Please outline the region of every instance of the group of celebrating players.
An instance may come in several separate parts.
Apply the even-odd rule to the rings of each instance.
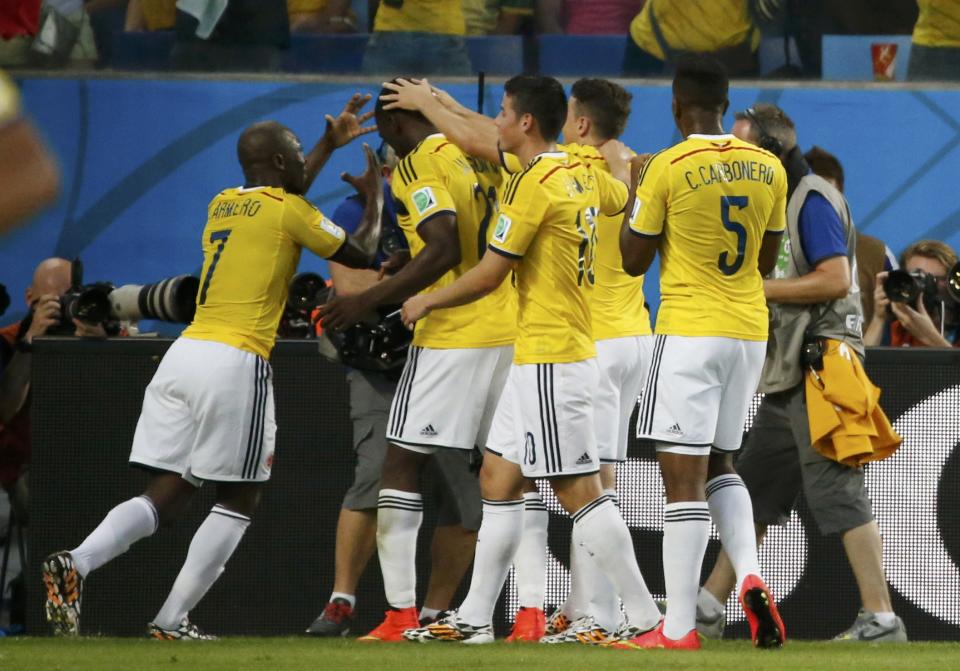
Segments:
[[[425,81],[398,79],[385,85],[374,110],[378,132],[400,158],[391,183],[399,224],[409,241],[411,260],[363,300],[341,297],[323,307],[325,329],[346,328],[370,307],[402,303],[402,317],[415,336],[391,409],[377,514],[377,545],[389,610],[383,623],[360,640],[493,642],[493,610],[521,542],[534,480],[545,480],[572,519],[572,594],[547,621],[538,603],[518,612],[513,639],[604,643],[617,648],[697,649],[696,616],[700,572],[712,520],[737,574],[738,594],[757,647],[780,647],[787,637],[771,593],[760,576],[750,499],[732,464],[763,363],[768,323],[761,278],[773,270],[785,222],[787,179],[778,156],[723,132],[729,85],[724,71],[710,56],[692,56],[679,63],[673,83],[673,116],[684,141],[653,155],[636,155],[618,140],[630,112],[630,95],[616,83],[590,78],[575,83],[569,101],[560,83],[548,76],[520,75],[508,80],[496,120],[471,111]],[[269,357],[288,285],[303,247],[352,268],[368,266],[377,241],[382,200],[375,162],[368,148],[368,172],[351,180],[366,202],[362,227],[351,237],[302,198],[332,148],[349,137],[322,142],[305,158],[296,137],[281,125],[265,121],[244,131],[237,150],[247,183],[214,198],[203,237],[205,259],[195,321],[169,350],[146,393],[130,460],[153,473],[145,494],[117,505],[78,548],[53,554],[44,561],[48,619],[61,634],[78,632],[83,578],[182,511],[201,480],[217,482],[217,503],[194,537],[183,568],[148,633],[157,639],[208,638],[187,615],[215,581],[246,530],[272,463],[275,425]],[[480,478],[483,512],[468,596],[457,609],[422,627],[417,617],[415,551],[424,508],[418,486],[422,469],[436,450],[470,450],[485,448]],[[654,441],[666,488],[663,559],[667,606],[662,614],[641,576],[628,529],[617,507],[616,464],[626,459],[628,423],[639,396],[637,435]],[[653,336],[644,302],[641,279],[659,251],[662,299]]]

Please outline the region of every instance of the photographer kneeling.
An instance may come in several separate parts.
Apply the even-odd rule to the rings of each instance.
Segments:
[[[897,347],[960,347],[960,295],[951,300],[948,288],[948,275],[960,272],[957,266],[958,256],[947,244],[936,240],[921,240],[910,245],[901,256],[901,271],[882,272],[878,274],[874,296],[875,313],[864,334],[864,343],[868,346],[886,345]]]

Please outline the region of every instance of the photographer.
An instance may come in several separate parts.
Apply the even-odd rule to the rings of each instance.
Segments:
[[[356,587],[376,548],[377,516],[381,471],[387,448],[386,435],[387,421],[401,368],[384,372],[353,369],[347,375],[356,465],[353,482],[344,497],[338,520],[335,553],[335,572],[333,590],[323,611],[305,632],[315,636],[343,636],[349,633],[356,606]],[[472,559],[481,515],[479,487],[476,476],[470,472],[469,453],[450,449],[434,455],[432,467],[437,491],[438,518],[432,546],[432,568],[421,618],[435,619],[440,610],[446,610]],[[379,252],[371,269],[352,269],[334,262],[329,264],[333,286],[338,296],[355,295],[377,284],[384,272],[394,272],[410,258],[406,241],[397,223],[394,203],[388,182],[398,159],[389,145],[383,143],[378,151],[383,166],[384,184],[383,230]],[[332,218],[349,233],[359,224],[364,203],[356,196],[350,196],[335,211]]]
[[[859,588],[862,607],[852,627],[835,637],[839,640],[882,642],[907,641],[903,622],[893,611],[882,563],[882,543],[865,486],[863,467],[830,459],[813,446],[810,427],[816,401],[805,379],[809,370],[819,370],[829,384],[846,378],[827,376],[838,357],[846,362],[842,371],[857,370],[864,351],[861,339],[862,312],[856,283],[852,279],[855,266],[855,230],[848,206],[842,194],[827,181],[811,172],[798,147],[795,124],[779,107],[761,103],[735,115],[734,135],[778,155],[788,174],[787,228],[772,277],[763,281],[770,315],[770,334],[759,390],[765,394],[735,466],[750,495],[758,538],[762,538],[769,524],[786,524],[801,490],[822,534],[839,534]],[[724,605],[735,584],[735,574],[726,553],[722,553],[698,597],[698,629],[713,624],[714,637],[723,633]],[[855,405],[868,391],[851,383],[843,387],[846,398]],[[856,415],[850,419],[882,428],[887,419]],[[871,445],[879,457],[884,446]]]
[[[876,288],[874,292],[875,313],[864,334],[864,343],[868,346],[886,345],[896,347],[960,347],[960,317],[957,306],[953,301],[943,300],[944,286],[948,271],[956,265],[958,258],[956,252],[943,242],[935,240],[921,240],[910,245],[901,256],[901,267],[912,276],[917,284],[918,295],[913,303],[892,300],[885,288],[890,272],[877,273]]]

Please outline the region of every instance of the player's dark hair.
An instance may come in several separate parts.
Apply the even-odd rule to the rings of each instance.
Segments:
[[[396,93],[388,88],[382,88],[377,97],[374,110],[375,116],[401,114],[415,118],[429,124],[427,118],[421,112],[412,110],[394,109],[387,110],[383,107],[389,102],[383,100],[382,96]],[[411,80],[413,77],[403,76],[398,76],[389,81],[395,85],[401,79]]]
[[[581,78],[573,84],[571,94],[577,100],[578,112],[590,119],[602,139],[616,139],[623,133],[631,111],[632,94],[618,84],[605,79],[595,78]]]
[[[839,191],[843,192],[844,188],[844,171],[842,165],[837,157],[831,153],[818,146],[813,146],[804,156],[804,157],[811,169],[815,174],[825,178],[830,178],[834,180]]]
[[[565,121],[567,105],[566,95],[562,86],[556,79],[547,76],[522,74],[513,77],[504,84],[504,92],[511,97],[516,115],[531,114],[536,121],[543,139],[551,142],[557,139]]]
[[[716,58],[708,54],[698,54],[690,53],[683,56],[678,60],[673,83],[673,93],[680,103],[686,106],[692,106],[712,111],[714,110],[723,111],[728,100],[729,81],[725,70]]]

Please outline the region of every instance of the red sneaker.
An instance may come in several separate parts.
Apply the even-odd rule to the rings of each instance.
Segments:
[[[546,619],[543,609],[532,607],[521,607],[517,612],[511,633],[506,640],[508,642],[537,642],[544,636],[546,627]]]
[[[393,609],[386,611],[384,621],[367,635],[360,637],[356,640],[363,642],[397,642],[404,641],[403,634],[406,630],[419,627],[418,612],[416,606],[402,609]]]
[[[701,648],[700,640],[695,628],[679,639],[669,639],[663,633],[663,623],[661,622],[657,627],[634,638],[611,643],[609,647],[626,650],[657,649],[697,650]]]
[[[754,645],[761,648],[779,648],[785,643],[787,638],[784,624],[779,614],[773,597],[768,588],[759,576],[751,574],[744,579],[739,598],[749,624]]]

